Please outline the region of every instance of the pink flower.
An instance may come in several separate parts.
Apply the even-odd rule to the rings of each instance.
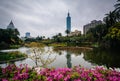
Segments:
[[[8,80],[3,78],[2,81],[8,81]]]
[[[76,79],[73,81],[82,81],[80,79]]]
[[[64,79],[64,81],[69,81],[70,77],[70,75],[67,75]]]
[[[59,75],[58,76],[58,80],[62,79],[63,77],[63,75],[61,74]]]

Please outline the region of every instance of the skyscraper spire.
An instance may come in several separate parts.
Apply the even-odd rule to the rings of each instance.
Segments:
[[[70,17],[70,14],[68,10],[68,17]]]

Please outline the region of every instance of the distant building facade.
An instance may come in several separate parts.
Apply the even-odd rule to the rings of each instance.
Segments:
[[[83,26],[83,32],[86,36],[87,31],[91,28],[93,28],[97,26],[98,25],[102,24],[103,22],[101,20],[97,21],[98,20],[94,20],[92,21],[90,22],[92,23],[89,23]]]
[[[76,30],[73,32],[69,32],[71,33],[67,35],[69,36],[76,36],[81,35],[81,31]]]
[[[71,32],[71,19],[69,11],[66,19],[66,25],[67,29],[65,30],[69,30],[67,31]]]
[[[8,24],[7,29],[16,29],[12,21],[11,21],[9,25]]]
[[[26,32],[25,35],[26,38],[30,38],[31,36],[30,37],[30,32]]]

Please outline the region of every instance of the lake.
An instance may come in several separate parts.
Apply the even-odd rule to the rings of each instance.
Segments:
[[[28,66],[32,67],[37,65],[38,66],[51,68],[52,67],[58,68],[61,67],[71,67],[80,65],[86,68],[90,68],[96,66],[105,66],[115,68],[120,68],[120,54],[119,52],[115,52],[104,50],[95,49],[91,50],[75,49],[76,48],[72,49],[55,49],[52,47],[45,47],[40,49],[36,48],[32,48],[22,47],[18,49],[1,50],[1,52],[2,52],[19,51],[23,53],[26,53],[28,56],[29,57],[23,60],[15,61],[15,63],[18,67],[21,64],[28,64]],[[8,63],[2,63],[4,64],[0,64],[1,67],[4,67],[8,65]]]

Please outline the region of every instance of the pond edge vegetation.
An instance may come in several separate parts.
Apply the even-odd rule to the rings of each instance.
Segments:
[[[26,57],[27,59],[27,54],[22,53],[20,52],[17,51],[13,52],[0,52],[0,63],[5,63],[9,62],[7,63],[12,62],[25,59]]]

